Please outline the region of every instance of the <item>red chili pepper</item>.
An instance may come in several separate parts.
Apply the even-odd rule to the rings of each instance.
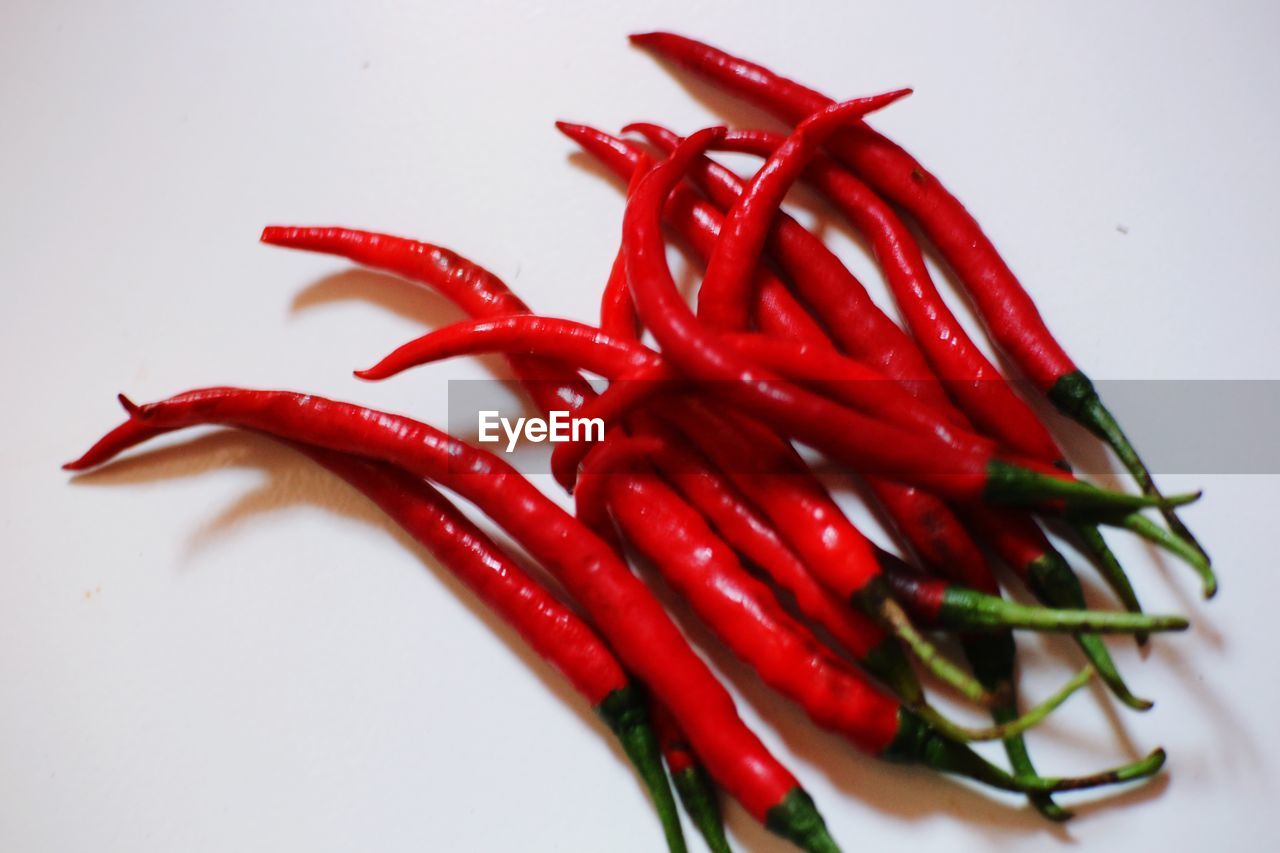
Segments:
[[[828,148],[883,196],[906,210],[919,224],[957,274],[974,301],[992,337],[1059,409],[1108,443],[1147,495],[1159,494],[1147,467],[1089,380],[1052,335],[1031,298],[971,214],[946,188],[907,151],[861,122],[828,141]],[[667,33],[633,35],[631,41],[676,62],[787,121],[797,122],[832,103],[831,99],[767,69],[694,40]],[[1208,562],[1203,550],[1169,506],[1162,510],[1174,533],[1189,541]],[[1215,588],[1206,584],[1206,596]]]
[[[534,315],[512,315],[504,318],[456,323],[425,334],[401,346],[372,367],[355,373],[360,378],[379,381],[416,366],[459,356],[498,352],[532,355],[569,364],[616,380],[645,373],[652,382],[680,380],[681,374],[654,351],[638,343],[621,339],[586,324]],[[956,427],[947,418],[948,414],[914,397],[894,381],[824,345],[768,337],[757,334],[731,334],[718,336],[719,343],[743,357],[798,383],[805,384],[854,409],[920,433],[932,434],[952,444],[963,447],[990,447],[990,440]]]
[[[1109,584],[1129,609],[1136,612],[1141,610],[1131,584],[1099,533],[1083,520],[1076,522],[1077,531]],[[1141,522],[1138,517],[1126,520],[1125,526],[1185,559],[1201,577],[1207,594],[1211,595],[1216,589],[1216,581],[1207,560],[1197,553],[1179,545],[1177,539],[1160,536],[1158,528]],[[745,191],[740,180],[721,167],[702,157],[696,173],[702,185],[724,206],[735,204]],[[679,142],[679,137],[655,125],[632,125],[665,149],[670,149]],[[879,335],[869,338],[864,348],[891,347],[914,349],[910,341],[896,338],[892,335]],[[873,482],[873,486],[886,502],[910,505],[908,498],[899,491]],[[867,302],[869,312],[878,312],[878,308],[871,305],[864,291],[858,290],[858,298]],[[930,386],[916,384],[907,386],[917,393]],[[803,274],[805,265],[802,260],[797,262],[796,271]],[[877,363],[893,363],[888,357],[882,357]],[[1099,660],[1099,668],[1107,671],[1107,667]],[[851,336],[861,334],[856,330],[851,330]],[[851,279],[853,287],[861,287]],[[924,512],[917,507],[917,516]],[[999,383],[985,383],[993,387]],[[885,323],[893,324],[885,317]]]
[[[762,332],[804,339],[827,336],[825,332],[791,294],[790,290],[765,267],[757,270],[756,288],[759,300],[757,322]],[[681,186],[673,191],[664,210],[664,220],[705,259],[709,258],[717,242],[723,219],[721,212],[688,188]],[[621,178],[631,180],[650,165],[649,157],[628,141],[586,126],[557,121],[557,128]]]
[[[368,267],[393,274],[432,287],[474,318],[529,313],[529,308],[496,276],[482,267],[446,248],[390,235],[345,228],[269,226],[262,231],[261,241],[273,245],[341,256]],[[594,396],[589,385],[579,376],[565,372],[561,366],[536,359],[514,358],[511,362],[512,370],[523,383],[538,406],[544,410],[576,408],[586,396]]]
[[[424,336],[398,349],[378,366],[359,375],[383,376],[405,366],[448,356],[485,351],[524,352],[575,365],[609,377],[644,368],[660,376],[661,357],[640,345],[614,340],[593,327],[528,315],[452,326]],[[872,486],[906,537],[936,565],[954,571],[963,585],[991,594],[998,593],[983,558],[962,528],[950,521],[950,511],[932,495],[873,480]],[[1004,524],[987,520],[984,529],[999,554],[1028,577],[1026,565],[1048,565],[1053,584],[1031,583],[1033,590],[1054,607],[1083,608],[1082,591],[1062,559],[1030,520],[1008,518]],[[1148,701],[1137,697],[1128,689],[1100,639],[1084,636],[1079,641],[1100,674],[1121,700],[1136,708],[1150,707]],[[818,372],[831,367],[829,360],[810,365],[793,345],[777,341],[773,366]],[[752,336],[725,336],[722,341],[766,364],[768,346],[752,347],[759,339]],[[842,386],[852,390],[895,388],[892,383],[855,383]],[[909,412],[910,404],[888,404],[887,413]],[[985,511],[975,510],[970,516],[981,517]]]
[[[690,138],[644,179],[628,206],[624,227],[628,278],[640,318],[660,342],[664,354],[712,392],[784,432],[866,472],[881,474],[958,499],[1009,502],[1067,499],[1068,504],[1096,504],[1100,507],[1149,506],[1158,499],[1111,493],[1069,478],[1065,473],[1033,462],[1013,463],[992,453],[957,451],[940,442],[900,430],[855,413],[790,384],[714,345],[682,300],[667,267],[659,220],[665,199],[689,163],[724,132],[714,128]],[[1193,495],[1164,500],[1182,504],[1194,499]]]
[[[662,772],[657,740],[648,718],[644,689],[630,679],[608,647],[582,619],[543,587],[429,483],[394,466],[287,440],[286,444],[320,464],[370,499],[521,636],[538,655],[561,672],[615,733],[646,786],[659,813],[670,851],[684,851],[685,847],[671,791]],[[98,466],[130,448],[176,428],[152,427],[130,418],[98,441],[89,452],[64,468],[82,470]]]
[[[621,478],[610,474],[643,461],[652,448],[648,441],[623,438],[597,445],[585,464],[591,473],[583,481],[603,484],[589,492],[592,505],[607,495],[607,506],[628,540],[659,569],[662,575],[736,654],[750,663],[766,682],[801,705],[816,723],[839,733],[872,754],[922,762],[934,768],[954,772],[954,757],[936,765],[926,751],[906,755],[895,752],[904,737],[915,738],[920,725],[940,731],[932,747],[958,756],[963,749],[952,737],[993,739],[1022,730],[1047,715],[1088,679],[1090,669],[1071,681],[1067,688],[1014,724],[970,734],[957,727],[946,733],[947,722],[911,713],[896,700],[876,690],[857,672],[829,653],[811,633],[782,609],[767,588],[743,570],[730,548],[709,530],[701,516],[677,499],[652,499],[667,488],[655,475],[638,472]],[[584,508],[588,517],[597,518],[605,511],[603,502]],[[976,757],[964,750],[966,763]]]
[[[661,817],[669,851],[686,850],[672,793],[662,770],[658,739],[650,725],[643,688],[631,681],[616,658],[591,628],[529,575],[425,480],[387,465],[316,448],[296,446],[301,451],[363,493],[428,550],[508,624],[513,627],[534,650],[563,673],[616,734],[644,782]]]
[[[858,179],[809,147],[806,177],[847,218],[869,243],[910,332],[956,404],[982,433],[990,436],[1013,452],[1065,467],[1064,454],[1033,410],[1015,394],[1000,372],[977,347],[937,290],[913,235],[891,207]],[[786,178],[794,178],[796,168],[806,164],[796,161],[794,152],[783,147],[789,138],[763,131],[729,132],[722,147],[770,158],[769,163],[786,159]],[[771,207],[776,210],[788,185],[775,187]]]
[[[740,230],[721,243],[722,253],[736,252],[740,267],[727,273],[732,280],[726,287],[741,291],[749,276],[744,272],[754,263],[765,241],[767,224],[779,210],[783,197],[802,170],[869,241],[912,334],[954,400],[979,429],[1013,452],[1069,469],[1063,453],[1032,409],[1014,392],[997,369],[969,337],[936,288],[913,236],[889,206],[861,181],[829,160],[818,156],[817,146],[824,140],[808,129],[840,107],[833,104],[801,122],[790,137],[758,132],[728,134],[723,147],[766,156],[766,162],[740,196],[730,218],[754,217],[759,224],[751,234]],[[1142,611],[1131,583],[1095,529],[1081,529],[1080,534],[1100,560],[1105,576],[1128,610]]]
[[[828,851],[836,849],[807,794],[738,718],[732,699],[688,645],[656,599],[605,544],[501,460],[412,419],[318,397],[287,392],[216,388],[199,390],[131,410],[131,417],[147,427],[180,428],[204,423],[236,426],[386,462],[448,487],[472,502],[558,577],[624,663],[670,708],[716,779],[759,820],[810,850]]]

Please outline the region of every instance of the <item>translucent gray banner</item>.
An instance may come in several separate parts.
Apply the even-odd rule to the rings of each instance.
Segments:
[[[1154,474],[1280,474],[1280,380],[1111,380],[1095,382],[1100,394]],[[508,435],[499,428],[500,441],[479,443],[480,412],[495,412],[514,428],[519,418],[541,417],[524,396],[513,397],[511,384],[497,380],[461,380],[449,382],[447,426],[451,434],[494,452],[525,473],[546,473],[554,442],[521,440],[508,452]],[[1036,409],[1064,449],[1076,472],[1095,475],[1118,472],[1119,466],[1098,439],[1059,413],[1028,385],[1015,389]],[[673,383],[662,383],[644,405],[655,412],[676,403],[690,388]],[[824,395],[853,399],[876,396],[874,388],[835,387],[828,383]],[[715,401],[725,399],[714,386],[702,385],[696,393],[700,399]],[[945,472],[946,462],[939,460],[939,472]]]

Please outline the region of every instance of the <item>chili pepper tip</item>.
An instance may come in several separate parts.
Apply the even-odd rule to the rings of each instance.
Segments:
[[[117,400],[124,410],[132,417],[139,413],[141,409],[139,405],[135,403],[123,393],[117,393]]]
[[[270,225],[264,227],[259,238],[260,242],[271,245],[278,245],[284,240],[289,229],[282,226],[276,226]]]

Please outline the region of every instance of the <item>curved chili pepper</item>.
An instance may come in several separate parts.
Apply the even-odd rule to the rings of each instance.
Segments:
[[[1074,479],[1061,470],[1029,460],[1014,462],[989,452],[958,453],[922,436],[913,436],[847,410],[786,383],[713,345],[680,297],[667,265],[658,220],[667,195],[691,163],[724,134],[723,128],[713,128],[692,136],[675,149],[669,159],[653,168],[632,197],[624,223],[624,244],[628,251],[627,273],[639,315],[661,344],[664,353],[713,392],[790,435],[862,471],[880,474],[962,501],[980,499],[998,503],[1031,503],[1062,499],[1069,504],[1135,508],[1158,504],[1183,504],[1195,501],[1197,494],[1158,499],[1108,492]]]
[[[390,466],[312,447],[295,445],[296,448],[367,496],[487,604],[541,656],[561,671],[587,700],[620,740],[625,753],[636,767],[660,815],[669,851],[686,850],[672,793],[662,769],[658,738],[652,730],[642,687],[630,680],[613,654],[591,628],[524,571],[427,481]]]
[[[643,687],[631,680],[609,648],[581,618],[524,570],[434,487],[394,466],[284,439],[282,443],[305,455],[365,495],[519,635],[542,658],[558,670],[588,702],[616,736],[646,786],[660,815],[669,851],[686,850],[670,787],[665,778]],[[63,468],[76,471],[97,467],[126,450],[176,428],[152,427],[131,418],[104,436],[87,453]]]
[[[799,153],[810,157],[805,175],[869,242],[911,333],[957,405],[981,431],[1011,451],[1069,469],[1064,454],[1034,411],[1015,393],[999,371],[978,348],[937,290],[913,235],[888,204],[859,179],[810,147]],[[1130,580],[1096,529],[1080,523],[1077,530],[1089,553],[1093,554],[1108,583],[1130,612],[1142,612]],[[799,166],[794,148],[784,148],[792,138],[763,131],[730,132],[722,143],[725,149],[765,156],[772,162],[785,159],[789,168],[784,177],[793,179]],[[787,186],[776,187],[770,200],[775,209]],[[770,176],[783,174],[778,168]],[[744,205],[745,193],[737,207]]]
[[[346,228],[317,227],[267,226],[260,236],[262,243],[341,256],[362,265],[430,286],[473,316],[490,316],[498,314],[528,313],[529,309],[499,278],[484,268],[446,248],[396,236]],[[513,371],[522,379],[540,408],[555,409],[578,403],[589,386],[579,378],[579,385],[570,388],[560,367],[535,360],[517,359],[512,365]]]
[[[585,464],[593,471],[585,481],[602,484],[584,499],[594,504],[607,491],[607,506],[628,540],[648,558],[737,655],[748,661],[766,682],[801,705],[816,723],[844,735],[859,747],[875,755],[886,756],[905,731],[916,737],[916,727],[923,725],[949,744],[948,752],[957,748],[969,752],[950,736],[944,735],[938,721],[914,714],[895,700],[872,687],[861,675],[830,654],[805,627],[790,617],[776,602],[766,587],[746,573],[726,544],[712,533],[699,514],[677,500],[651,500],[666,487],[652,474],[612,477],[609,472],[643,459],[651,447],[629,438],[597,445]],[[1063,690],[1016,724],[984,732],[983,738],[994,739],[1024,728],[1048,714],[1089,678],[1087,669]],[[939,767],[927,754],[897,754],[897,759],[910,758],[950,773],[954,758]],[[604,511],[603,504],[586,509],[594,519]]]
[[[203,423],[236,426],[386,462],[444,485],[472,502],[541,562],[555,573],[630,671],[634,672],[671,709],[716,780],[769,828],[813,851],[836,850],[809,796],[741,721],[730,696],[691,649],[656,599],[605,544],[503,461],[412,419],[293,392],[213,388],[194,391],[142,407],[131,407],[131,417],[147,427],[180,428]]]
[[[573,321],[527,314],[475,321],[463,321],[434,330],[399,347],[372,367],[354,373],[362,379],[381,380],[416,366],[464,355],[499,352],[533,355],[556,360],[614,379],[646,374],[646,381],[678,380],[682,375],[667,364],[660,354],[638,343],[617,338],[600,329]],[[956,427],[946,419],[946,414],[911,395],[903,387],[859,362],[846,358],[830,347],[752,334],[721,335],[717,341],[737,354],[798,383],[805,384],[858,411],[922,433],[929,433],[960,447],[989,447],[990,440]]]
[[[714,783],[703,768],[687,739],[670,713],[661,703],[651,701],[649,711],[655,733],[670,776],[686,812],[699,830],[712,853],[731,853],[731,848],[725,835],[723,819]]]
[[[749,324],[754,297],[751,287],[761,251],[773,227],[773,214],[779,210],[782,199],[824,140],[839,129],[867,113],[858,102],[845,102],[830,106],[807,117],[766,161],[747,184],[734,206],[728,211],[721,232],[721,238],[711,256],[699,295],[698,312],[703,321],[715,328],[745,329]],[[892,94],[898,98],[911,92],[908,88]]]
[[[1082,648],[1108,685],[1123,702],[1137,710],[1151,707],[1148,702],[1133,695],[1124,684],[1104,644],[1098,638],[1085,635],[1079,639]],[[1061,557],[1050,548],[1040,532],[1028,518],[1021,523],[1003,531],[1001,541],[1007,543],[1020,536],[1019,547],[1033,547],[1055,566],[1053,576],[1068,586],[1078,587],[1079,583]],[[741,183],[726,170],[703,158],[698,174],[703,177],[703,185],[717,197],[718,203],[734,203],[743,193]],[[679,139],[669,132],[651,125],[637,127],[659,145],[669,149]],[[1043,601],[1057,607],[1080,607],[1076,597],[1068,591]],[[873,482],[873,486],[885,501],[895,497],[891,489],[886,489]],[[893,341],[885,336],[876,345],[892,345]],[[1062,575],[1070,575],[1069,581]]]
[[[881,194],[913,215],[968,290],[995,341],[1063,413],[1085,426],[1110,446],[1146,494],[1159,495],[1151,474],[1090,381],[1052,335],[1031,298],[971,214],[951,193],[908,152],[862,122],[829,140],[826,146]],[[761,67],[699,42],[666,32],[634,35],[630,41],[674,61],[789,122],[797,122],[834,102],[830,98]],[[1169,506],[1161,509],[1174,532],[1188,541],[1207,559],[1202,548]]]
[[[757,322],[764,333],[785,333],[791,337],[809,338],[816,334],[825,337],[825,333],[791,294],[790,290],[766,267],[756,271],[759,306]],[[688,188],[681,186],[673,191],[664,210],[664,220],[705,259],[709,257],[716,244],[723,221],[721,212]],[[558,129],[621,178],[630,181],[642,176],[651,164],[650,158],[632,143],[585,125],[557,122]]]
[[[1064,453],[1031,408],[1015,394],[998,369],[982,353],[939,293],[913,235],[889,205],[856,177],[816,151],[814,142],[799,150],[791,138],[765,131],[730,131],[720,147],[765,157],[767,163],[784,163],[769,174],[781,186],[773,186],[768,209],[776,211],[799,170],[867,240],[913,338],[956,403],[981,431],[1015,453],[1066,466]],[[766,235],[761,232],[755,252],[759,252]],[[735,209],[748,203],[745,192]],[[764,167],[748,187],[760,182]],[[756,192],[755,205],[760,205],[760,191]]]
[[[619,340],[595,328],[578,322],[530,315],[513,315],[489,320],[462,321],[427,334],[403,346],[374,367],[356,374],[365,378],[383,378],[409,366],[461,355],[485,353],[522,353],[565,364],[610,377],[661,364],[661,355],[636,342]],[[790,368],[806,376],[850,364],[866,372],[863,376],[876,376],[869,369],[833,354],[821,360],[806,360],[814,350],[792,342],[765,339],[755,335],[725,335],[724,342],[770,367]],[[1135,632],[1148,625],[1154,630],[1171,630],[1178,617],[1157,617],[1153,620],[1098,618],[1072,613],[1057,629],[1064,630],[1068,621],[1076,630],[1091,624],[1106,624],[1109,632]],[[689,453],[676,449],[677,438],[666,434],[662,451],[677,459],[662,471],[670,477],[704,476],[709,472]],[[964,600],[983,601],[984,613],[952,613],[950,625],[987,624],[988,614],[1000,608],[981,599],[967,599],[972,591],[959,586],[951,598],[953,609]],[[1030,607],[1031,612],[1007,625],[1053,630],[1053,612]],[[990,579],[978,576],[961,581],[976,590],[990,585]],[[830,632],[848,613],[819,619]],[[646,417],[644,432],[663,432],[661,423]],[[924,590],[924,584],[894,585],[896,590]],[[953,565],[948,557],[934,556],[938,565]],[[793,595],[799,595],[794,584],[783,583]],[[905,401],[923,406],[904,393]],[[918,602],[919,613],[927,605]],[[852,380],[885,382],[881,379]],[[591,523],[599,533],[603,528]],[[898,415],[897,409],[885,413]]]

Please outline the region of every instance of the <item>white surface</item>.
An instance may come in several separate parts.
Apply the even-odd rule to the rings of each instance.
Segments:
[[[0,431],[0,533],[6,552],[0,585],[0,849],[14,851],[659,850],[657,823],[620,756],[566,686],[349,492],[263,440],[215,434],[72,484],[56,467],[117,421],[116,390],[147,400],[206,383],[305,389],[442,420],[446,378],[487,376],[494,363],[451,362],[380,385],[357,384],[347,373],[424,328],[457,318],[442,302],[377,281],[339,261],[259,247],[256,235],[265,222],[338,223],[422,236],[490,265],[542,312],[590,319],[617,241],[619,188],[579,165],[550,123],[561,116],[612,128],[631,118],[659,118],[680,129],[751,114],[682,81],[624,42],[629,30],[668,28],[703,37],[839,95],[910,84],[918,93],[876,120],[936,170],[980,217],[1080,362],[1100,378],[1277,378],[1277,112],[1276,6],[1266,3],[989,3],[966,13],[948,4],[768,4],[757,10],[692,3],[467,4],[83,3],[8,1],[0,12],[0,310],[7,407]],[[1216,556],[1224,582],[1219,600],[1201,606],[1188,571],[1155,565],[1133,542],[1113,536],[1151,610],[1184,609],[1196,620],[1192,634],[1158,642],[1144,663],[1126,642],[1114,644],[1123,672],[1159,705],[1143,716],[1082,696],[1031,741],[1040,767],[1062,772],[1095,768],[1163,743],[1172,757],[1162,780],[1106,800],[1063,829],[1051,829],[1014,800],[990,798],[922,771],[882,766],[818,731],[716,650],[749,719],[802,778],[847,849],[1274,850],[1276,661],[1275,476],[1164,478],[1170,488],[1205,485],[1209,496],[1187,516]],[[1026,644],[1029,694],[1043,695],[1075,659],[1061,645]],[[732,832],[743,850],[783,849],[731,807]],[[878,288],[868,260],[837,235],[844,256]]]

